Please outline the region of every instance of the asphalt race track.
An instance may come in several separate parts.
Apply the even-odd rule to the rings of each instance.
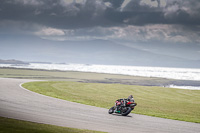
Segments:
[[[27,90],[20,87],[20,84],[26,82],[32,81],[34,80],[18,79],[12,79],[0,78],[0,116],[18,119],[30,121],[35,122],[55,125],[82,129],[86,129],[109,132],[118,133],[124,132],[129,133],[200,133],[200,124],[180,121],[166,119],[146,116],[144,115],[131,114],[126,117],[118,115],[109,115],[107,109],[90,106],[66,101],[38,94]]]

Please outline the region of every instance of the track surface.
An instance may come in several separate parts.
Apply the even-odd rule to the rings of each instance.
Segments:
[[[16,79],[12,79],[0,78],[0,116],[30,121],[41,123],[56,125],[61,126],[85,129],[118,133],[124,132],[129,133],[191,133],[200,133],[200,124],[186,122],[152,117],[142,115],[132,114],[126,117],[118,115],[109,115],[107,109],[90,106],[71,102],[66,101],[38,94],[24,89],[19,86],[21,83],[28,82],[34,80]]]

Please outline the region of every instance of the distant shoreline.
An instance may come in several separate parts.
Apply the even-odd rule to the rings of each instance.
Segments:
[[[200,70],[200,69],[184,68],[178,68],[158,67],[154,67],[134,66],[125,66],[105,65],[97,65],[73,64],[45,64],[35,63],[31,63],[28,65],[22,65],[4,64],[0,64],[0,67],[20,68],[21,68],[37,70],[44,70],[63,71],[68,71],[87,72],[101,73],[110,74],[129,75],[132,76],[151,77],[165,78],[170,79],[185,80],[200,81],[200,76],[199,78]]]
[[[184,87],[200,88],[200,82],[198,81],[186,80],[166,79],[168,78],[151,77],[133,76],[129,75],[113,74],[90,72],[71,71],[53,70],[40,69],[24,68],[4,67],[0,67],[0,77],[15,78],[33,79],[50,80],[72,81],[90,83],[95,83],[114,84],[118,84],[135,85],[146,86],[150,86],[173,87]]]

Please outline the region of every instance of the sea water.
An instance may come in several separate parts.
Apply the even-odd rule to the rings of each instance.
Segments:
[[[116,74],[128,75],[135,76],[154,77],[166,78],[170,79],[187,80],[193,80],[200,81],[200,69],[184,68],[178,68],[158,67],[153,67],[133,66],[129,66],[109,65],[97,65],[77,64],[47,64],[35,63],[31,63],[28,65],[18,65],[4,64],[0,64],[0,67],[5,67],[24,68],[38,69],[53,70],[72,71],[91,72],[101,73]],[[184,86],[179,86],[171,85],[168,87],[174,88],[191,89],[196,90],[200,90],[200,87]]]

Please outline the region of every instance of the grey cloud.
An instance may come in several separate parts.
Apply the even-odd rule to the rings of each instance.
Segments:
[[[105,2],[110,2],[112,4],[112,8],[116,9],[120,8],[125,0],[102,0]]]
[[[164,10],[164,15],[166,19],[168,22],[180,24],[193,25],[199,25],[200,23],[200,2],[197,0],[189,0],[191,1],[185,0],[176,0],[178,1],[173,0],[169,0],[168,2],[167,0],[167,4]]]
[[[81,3],[74,3],[62,4],[63,0],[16,0],[13,2],[10,0],[2,0],[0,7],[0,20],[26,21],[36,23],[50,27],[68,29],[90,27],[100,26],[104,27],[126,25],[135,25],[158,24],[170,24],[193,25],[200,25],[200,18],[199,14],[200,6],[199,2],[196,0],[192,0],[189,2],[185,0],[171,0],[167,1],[166,7],[152,7],[147,5],[141,4],[141,0],[131,0],[121,11],[120,9],[122,5],[125,0],[87,0]],[[112,6],[110,7],[106,6],[106,2],[110,2]],[[157,0],[159,6],[160,1],[161,0]]]
[[[46,4],[42,4],[25,4],[22,2],[9,2],[5,0],[1,2],[0,9],[1,9],[0,14],[0,20],[24,21],[36,23],[47,26],[58,28],[65,28],[63,29],[87,27],[96,26],[100,25],[101,26],[107,25],[110,22],[106,22],[107,20],[103,18],[103,15],[106,8],[106,6],[103,2],[99,1],[92,0],[88,0],[84,3],[70,3],[67,5],[62,5],[62,1],[58,0],[57,1],[51,0],[42,2]]]
[[[119,36],[119,32],[120,28],[116,27],[109,28],[95,27],[93,28],[89,28],[71,29],[63,30],[61,31],[65,33],[65,35],[58,36],[54,35],[49,35],[48,36],[49,32],[45,32],[45,31],[49,31],[48,28],[41,29],[39,32],[34,32],[37,34],[35,35],[39,35],[42,39],[43,38],[50,40],[64,41],[65,40],[80,40],[78,41],[82,40],[101,39],[107,40],[108,39],[112,39],[118,36]],[[54,33],[54,31],[58,31],[56,33],[59,31],[60,34],[61,29],[60,32],[58,29],[51,29],[51,32],[49,33]],[[46,33],[48,34],[45,34]]]
[[[160,0],[157,0],[158,4],[158,7],[160,7]]]
[[[150,0],[153,1],[157,1],[158,5],[159,8],[160,6],[160,0]]]
[[[120,41],[124,42],[129,41],[133,43],[143,42],[146,43],[150,42],[171,43],[179,43],[177,42],[184,43],[196,43],[196,44],[200,43],[200,38],[199,40],[200,32],[199,34],[200,27],[192,27],[185,29],[185,27],[184,26],[176,25],[164,25],[158,24],[156,25],[136,26],[116,27],[105,27],[107,28],[100,27],[90,28],[72,29],[64,30],[62,31],[66,34],[65,35],[59,36],[52,36],[48,35],[49,33],[48,31],[46,35],[44,34],[40,34],[42,38],[44,38],[50,40],[64,41],[65,40],[85,40],[102,39],[107,40]],[[38,33],[44,33],[45,30],[46,32],[46,28],[41,30],[43,31]],[[58,31],[60,35],[60,31],[57,29],[58,30],[55,29],[56,35]],[[54,33],[52,29],[50,33]]]
[[[143,24],[141,25],[148,24],[172,24],[191,25],[199,25],[200,23],[200,14],[199,16],[200,8],[200,2],[196,0],[192,0],[189,2],[185,0],[170,0],[165,2],[167,2],[165,7],[159,7],[159,5],[160,1],[158,0],[158,7],[152,7],[147,5],[143,5],[141,4],[141,0],[132,0],[124,7],[123,11],[124,11],[130,14],[131,15],[127,18],[129,23],[130,24],[134,25],[138,25]],[[196,6],[193,5],[195,4]],[[152,0],[154,1],[156,0]]]
[[[61,33],[65,32],[66,36],[62,35],[61,37],[56,36],[54,40],[59,39],[57,40],[76,39],[103,39],[127,39],[131,38],[135,42],[143,40],[150,41],[160,40],[178,42],[192,42],[198,43],[200,42],[198,38],[200,35],[199,31],[200,19],[199,12],[200,14],[200,3],[196,0],[167,0],[165,7],[159,5],[164,1],[162,0],[149,0],[149,2],[158,2],[158,7],[142,3],[142,0],[131,0],[128,2],[124,0],[85,0],[82,2],[67,2],[63,0],[2,0],[0,6],[0,32],[9,32],[13,30],[17,32],[22,31],[26,33],[32,32],[34,34],[39,35],[48,39],[48,35],[42,36],[42,33],[46,33],[48,27],[57,34],[57,32]],[[171,30],[178,27],[182,27],[178,31]],[[167,25],[172,25],[172,28],[166,29],[166,24]],[[154,29],[153,25],[160,27],[160,29]],[[128,29],[130,26],[134,26],[130,30]],[[43,32],[39,31],[43,28]],[[126,2],[126,5],[122,4]],[[163,30],[162,27],[165,27]]]
[[[16,3],[20,3],[24,5],[32,5],[36,6],[40,5],[44,5],[44,2],[39,0],[7,0],[8,3],[12,3],[12,2]]]

